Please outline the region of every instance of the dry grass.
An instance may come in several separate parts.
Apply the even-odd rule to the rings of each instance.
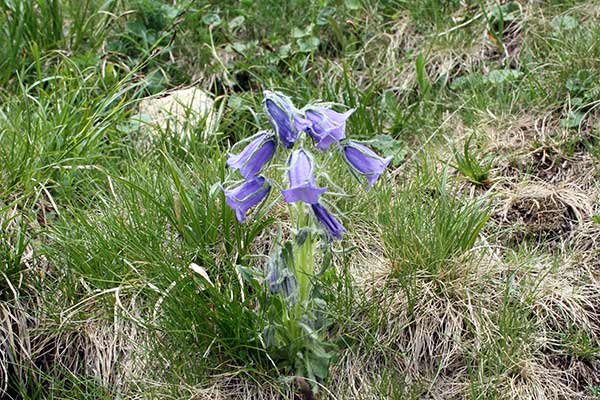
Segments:
[[[579,226],[577,230],[573,231],[567,239],[567,249],[577,258],[579,263],[592,273],[592,277],[597,281],[600,280],[600,224],[591,221]],[[598,211],[596,209],[596,215],[598,215]]]
[[[540,182],[538,183],[526,183],[518,184],[503,194],[502,207],[500,214],[502,223],[510,226],[517,231],[527,234],[558,234],[572,230],[576,224],[589,220],[592,214],[591,202],[588,196],[573,185],[553,185]]]
[[[121,289],[96,293],[85,298],[79,303],[69,307],[65,306],[63,296],[55,290],[56,274],[44,257],[33,258],[29,252],[21,260],[28,266],[18,282],[5,281],[10,286],[9,298],[0,303],[0,394],[10,395],[15,388],[9,388],[8,384],[24,384],[46,386],[50,385],[41,378],[44,373],[54,374],[54,379],[61,377],[65,379],[78,376],[91,377],[100,385],[117,393],[127,390],[128,386],[142,375],[142,365],[148,361],[140,350],[143,346],[145,335],[140,335],[139,309],[134,300],[125,308],[120,297]],[[96,315],[102,308],[98,304],[114,296],[115,307],[112,321]],[[32,277],[35,273],[39,278]]]
[[[528,177],[550,183],[569,182],[587,190],[594,182],[595,163],[593,157],[578,145],[574,152],[568,152],[565,148],[565,143],[573,139],[574,135],[582,140],[589,136],[593,129],[590,125],[584,132],[575,133],[571,130],[560,127],[556,115],[547,113],[540,116],[525,114],[516,116],[512,115],[508,120],[491,119],[479,128],[485,133],[486,151],[496,155],[494,175],[513,181],[522,181]]]
[[[429,81],[434,82],[444,75],[449,79],[467,73],[481,61],[483,42],[477,43],[472,46],[454,46],[443,43],[436,44],[431,48],[423,48],[423,44],[428,42],[429,38],[426,34],[419,33],[414,21],[407,17],[401,17],[387,25],[381,30],[373,35],[354,55],[351,69],[354,77],[359,86],[366,86],[365,83],[377,83],[396,92],[401,96],[405,95],[416,86],[416,73],[414,63],[406,63],[406,54],[411,51],[421,51],[426,54],[427,58],[426,70]],[[445,36],[441,32],[439,36]]]
[[[470,254],[450,262],[447,268],[459,271],[459,279],[435,283],[426,275],[416,277],[418,297],[412,315],[407,314],[409,300],[401,288],[393,286],[394,279],[390,268],[383,267],[364,280],[362,289],[380,311],[377,331],[373,333],[376,345],[368,348],[348,349],[334,368],[336,398],[380,398],[382,389],[381,371],[385,370],[395,379],[403,379],[407,395],[416,388],[422,387],[416,398],[468,398],[475,385],[490,396],[493,392],[501,399],[589,398],[584,392],[588,385],[597,384],[598,360],[589,362],[567,356],[556,339],[564,333],[565,327],[575,326],[597,340],[600,336],[598,305],[600,301],[600,282],[588,280],[590,271],[566,258],[556,261],[549,257],[534,257],[525,265],[517,265],[503,261],[505,249],[493,248],[484,243]],[[525,313],[529,333],[520,338],[517,332],[510,333],[499,331],[499,319],[508,303],[519,305],[509,311]],[[485,349],[497,346],[502,340],[521,341],[518,351],[511,352],[510,346],[497,353],[504,361],[496,360],[486,367]],[[497,368],[505,370],[493,378],[480,368]],[[363,318],[365,333],[372,321]],[[373,259],[367,265],[381,265],[381,260]],[[514,326],[517,331],[524,327]],[[485,253],[484,257],[473,255]]]

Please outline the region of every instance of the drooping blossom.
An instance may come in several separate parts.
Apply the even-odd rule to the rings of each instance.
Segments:
[[[276,142],[275,133],[268,131],[262,131],[255,135],[253,140],[237,155],[231,155],[227,161],[227,165],[232,168],[239,169],[242,176],[248,179],[258,174],[266,162],[270,160],[274,153],[276,148]]]
[[[322,226],[325,230],[331,239],[342,239],[343,234],[346,230],[336,217],[331,214],[324,206],[318,203],[310,205],[317,219]]]
[[[309,129],[310,123],[294,105],[288,97],[276,92],[265,91],[265,95],[264,106],[269,116],[272,125],[285,147],[289,148],[294,144],[298,137],[298,132]]]
[[[224,193],[226,198],[226,203],[235,211],[238,222],[243,222],[249,209],[261,202],[268,194],[271,188],[265,178],[261,176],[257,176],[245,181],[237,187],[230,189],[224,189]]]
[[[281,293],[294,304],[297,293],[297,284],[295,276],[286,265],[285,255],[283,253],[279,253],[278,255],[270,259],[267,268],[267,278],[270,292],[273,294]]]
[[[324,107],[308,108],[305,113],[307,118],[311,123],[308,132],[316,142],[316,146],[319,150],[324,151],[328,149],[331,144],[338,142],[345,137],[345,129],[346,121],[355,110],[351,109],[344,113],[340,113]]]
[[[366,176],[368,183],[367,188],[370,188],[393,158],[392,156],[385,158],[380,157],[372,150],[369,147],[351,140],[343,144],[343,151],[345,159],[352,168],[362,175]]]
[[[285,201],[289,203],[293,202],[302,201],[309,204],[317,203],[320,195],[327,191],[327,187],[317,187],[313,172],[313,165],[310,157],[302,147],[292,153],[289,159],[288,166],[288,173],[290,188],[281,191]]]

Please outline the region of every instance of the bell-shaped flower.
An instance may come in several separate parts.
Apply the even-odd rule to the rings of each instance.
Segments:
[[[271,188],[265,178],[261,176],[257,176],[245,181],[237,187],[230,189],[223,189],[226,199],[227,205],[233,209],[239,222],[243,222],[246,216],[246,212],[251,208],[261,202],[268,194]]]
[[[270,263],[268,267],[268,271],[267,273],[269,289],[272,294],[282,293],[284,297],[290,299],[294,304],[297,293],[297,284],[295,276],[290,271],[288,268],[283,268],[276,263]]]
[[[343,151],[345,159],[350,166],[359,173],[366,176],[368,182],[367,189],[374,183],[393,158],[392,156],[385,158],[380,157],[372,150],[368,147],[351,140],[343,144]]]
[[[325,151],[333,143],[338,142],[345,137],[345,129],[346,121],[355,110],[351,109],[344,113],[340,113],[330,109],[322,107],[308,108],[305,112],[307,119],[312,123],[308,132],[317,143],[316,147],[321,151]]]
[[[264,106],[269,116],[272,125],[285,147],[290,148],[296,141],[300,131],[308,129],[311,123],[304,117],[300,111],[296,109],[288,97],[276,92],[265,91],[265,95]]]
[[[331,214],[325,207],[318,203],[310,205],[317,219],[322,226],[325,230],[331,239],[342,239],[343,234],[346,230],[336,217]]]
[[[266,162],[270,160],[274,153],[276,148],[276,139],[274,133],[269,131],[262,131],[257,134],[239,154],[230,156],[227,161],[227,165],[232,168],[238,169],[243,177],[248,179],[258,174]]]
[[[282,190],[284,200],[289,203],[293,202],[302,201],[309,204],[317,203],[320,195],[324,193],[327,189],[326,187],[317,187],[313,172],[313,165],[310,156],[301,148],[292,153],[289,159],[288,166],[288,174],[290,185],[289,189]]]

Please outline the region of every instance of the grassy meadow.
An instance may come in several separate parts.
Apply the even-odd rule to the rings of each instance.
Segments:
[[[595,0],[406,0],[0,0],[0,399],[600,399],[600,38],[600,4]],[[368,191],[337,159],[315,156],[344,195],[329,198],[346,230],[343,240],[327,243],[322,262],[331,265],[313,278],[323,305],[317,312],[328,328],[299,337],[304,345],[318,335],[324,346],[314,348],[312,360],[293,342],[275,354],[267,345],[265,331],[287,328],[276,322],[286,305],[272,301],[252,273],[266,269],[278,238],[294,223],[275,191],[240,224],[219,186],[228,179],[227,155],[234,145],[270,125],[262,104],[265,89],[284,93],[300,106],[317,100],[355,109],[346,126],[346,136],[366,142],[382,156],[393,157],[386,171]],[[146,105],[192,87],[205,95],[202,113],[181,104],[182,119],[161,121]]]

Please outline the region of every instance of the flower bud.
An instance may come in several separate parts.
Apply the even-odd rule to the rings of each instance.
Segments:
[[[342,239],[343,234],[346,230],[343,226],[325,207],[320,204],[316,203],[311,205],[313,211],[317,219],[322,226],[325,230],[331,239]]]

